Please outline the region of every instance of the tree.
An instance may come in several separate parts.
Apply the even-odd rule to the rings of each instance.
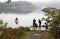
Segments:
[[[53,39],[60,39],[60,33],[59,35],[60,31],[60,10],[58,9],[57,8],[55,12],[54,10],[56,9],[52,10],[54,8],[51,8],[52,13],[51,11],[50,13],[50,11],[45,14],[46,17],[47,15],[47,18],[45,20],[49,23],[50,23],[51,28],[50,31],[51,35],[52,34]],[[45,8],[45,10],[46,10],[46,9]]]
[[[5,27],[7,26],[8,22],[2,22],[4,21],[0,19],[0,27],[6,28]]]

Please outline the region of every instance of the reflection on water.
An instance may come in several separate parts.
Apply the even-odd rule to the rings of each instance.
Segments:
[[[8,27],[13,27],[24,26],[24,27],[32,25],[32,20],[35,18],[38,24],[38,19],[42,19],[40,18],[44,17],[44,13],[42,11],[40,12],[34,12],[27,14],[3,14],[5,13],[0,14],[0,18],[7,22],[8,22]],[[19,20],[18,21],[19,24],[17,26],[14,22],[14,21],[17,16]]]

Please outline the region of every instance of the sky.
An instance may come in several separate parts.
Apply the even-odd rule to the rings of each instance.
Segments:
[[[23,1],[34,2],[60,2],[60,0],[11,0],[14,1]],[[0,2],[4,2],[8,0],[0,0]]]

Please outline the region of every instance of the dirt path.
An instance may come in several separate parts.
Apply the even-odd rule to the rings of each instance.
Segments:
[[[43,31],[39,34],[34,34],[26,38],[27,39],[48,39],[48,35],[49,36],[47,31]]]
[[[25,38],[28,39],[39,39],[41,35],[39,34],[33,34],[32,36]]]

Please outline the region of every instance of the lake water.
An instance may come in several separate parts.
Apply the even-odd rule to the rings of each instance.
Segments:
[[[8,27],[13,27],[13,28],[21,26],[27,27],[26,26],[30,27],[28,26],[32,25],[32,22],[35,17],[37,23],[38,25],[38,19],[42,19],[40,18],[44,17],[44,12],[40,11],[39,12],[35,11],[30,13],[26,14],[21,13],[23,14],[15,14],[17,13],[13,14],[12,13],[6,14],[4,13],[0,14],[0,19],[4,20],[4,22],[8,22]],[[18,26],[15,22],[15,18],[18,17],[19,21],[18,19]],[[42,20],[42,26],[44,22]]]

